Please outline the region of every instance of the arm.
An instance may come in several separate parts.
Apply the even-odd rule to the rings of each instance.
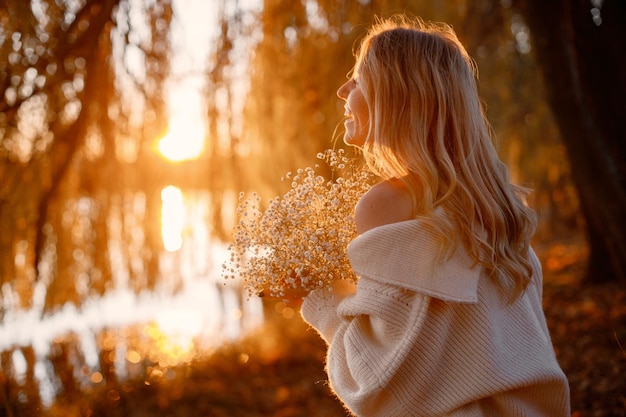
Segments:
[[[404,394],[396,389],[400,385],[391,382],[405,362],[423,325],[431,298],[401,288],[384,284],[362,277],[358,282],[356,294],[349,296],[341,296],[337,293],[318,290],[306,297],[302,309],[303,318],[316,329],[329,345],[327,364],[329,377],[332,387],[343,401],[358,415],[395,415],[389,411],[405,402],[396,399]]]

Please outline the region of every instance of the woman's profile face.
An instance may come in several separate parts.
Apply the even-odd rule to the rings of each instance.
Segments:
[[[369,130],[369,111],[368,106],[360,86],[358,78],[351,78],[338,89],[337,95],[346,102],[344,106],[345,110],[344,115],[345,119],[344,123],[345,129],[344,142],[349,145],[360,147],[365,144]]]

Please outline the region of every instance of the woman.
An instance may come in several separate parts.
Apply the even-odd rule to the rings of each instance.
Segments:
[[[477,93],[475,65],[449,26],[396,17],[375,23],[361,44],[351,78],[337,92],[346,103],[345,142],[361,148],[370,167],[384,179],[364,195],[354,211],[358,237],[349,244],[348,257],[359,278],[356,286],[341,281],[331,290],[314,290],[303,299],[302,315],[328,343],[327,369],[332,388],[348,408],[357,416],[570,416],[568,383],[555,358],[541,304],[542,280],[540,263],[529,245],[536,223],[534,213],[522,201],[527,191],[510,184],[506,167],[497,157]]]

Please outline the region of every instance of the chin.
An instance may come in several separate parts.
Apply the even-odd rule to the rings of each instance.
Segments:
[[[363,140],[346,135],[344,137],[344,143],[347,145],[356,147],[360,148],[364,145],[364,140]]]

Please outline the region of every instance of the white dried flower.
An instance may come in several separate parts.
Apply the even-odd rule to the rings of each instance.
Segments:
[[[259,211],[259,197],[248,198],[241,192],[237,211],[238,221],[234,230],[233,243],[229,248],[231,253],[230,262],[223,266],[223,276],[227,278],[241,277],[249,296],[261,294],[281,296],[286,288],[300,288],[307,290],[330,286],[333,280],[356,278],[347,259],[346,250],[347,244],[357,235],[352,212],[360,197],[371,187],[373,177],[368,171],[348,158],[343,150],[327,150],[317,155],[330,169],[333,178],[327,179],[317,172],[319,166],[298,169],[296,175],[288,173],[282,179],[291,181],[291,188],[284,196],[272,198],[264,212]]]

